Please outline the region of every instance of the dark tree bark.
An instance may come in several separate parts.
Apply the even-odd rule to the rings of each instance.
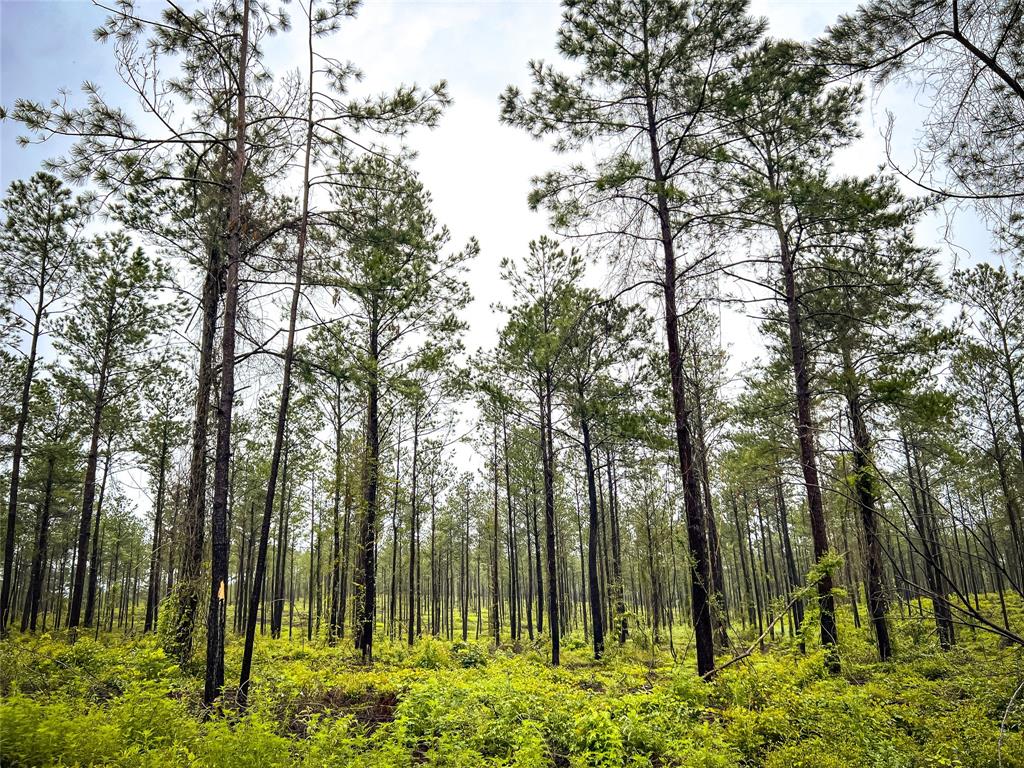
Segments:
[[[342,635],[341,607],[342,599],[341,581],[342,577],[340,562],[341,554],[340,529],[341,463],[341,381],[339,377],[335,382],[334,416],[335,422],[332,541],[331,566],[330,582],[331,586],[330,594],[331,600],[328,636],[328,644],[334,645],[338,637]]]
[[[229,556],[228,501],[231,452],[231,430],[235,389],[234,373],[240,265],[244,225],[242,207],[244,171],[246,166],[247,92],[247,69],[249,53],[250,0],[243,0],[237,88],[236,124],[227,245],[228,255],[221,354],[221,386],[218,410],[211,530],[212,534],[210,596],[207,624],[207,649],[203,700],[208,707],[222,693],[224,682],[224,654]]]
[[[811,526],[814,558],[817,562],[828,554],[829,546],[816,455],[810,376],[795,276],[795,269],[788,236],[777,202],[774,209],[774,222],[779,241],[787,315],[791,361],[794,375],[797,410],[797,432],[800,449],[801,467],[805,483]],[[837,650],[838,634],[835,618],[832,575],[826,572],[819,577],[817,587],[820,615],[820,634],[822,646],[826,649],[826,665],[830,672],[837,673],[841,667]]]
[[[712,590],[714,598],[712,617],[716,641],[719,648],[729,648],[728,627],[728,609],[718,533],[711,493],[710,460],[705,433],[705,423],[702,397],[696,381],[697,365],[697,350],[695,346],[692,351],[694,371],[694,395],[697,448],[700,458],[700,474],[704,513],[707,532]]]
[[[940,647],[944,650],[950,649],[955,643],[955,635],[950,608],[946,598],[946,590],[943,585],[943,573],[938,538],[929,504],[928,491],[923,470],[917,456],[916,445],[913,450],[904,436],[903,447],[911,493],[913,520],[921,545],[921,554],[924,564],[926,586],[933,602],[933,610]]]
[[[34,376],[38,343],[46,305],[45,294],[46,254],[44,253],[40,267],[40,276],[29,349],[21,391],[21,397],[12,450],[12,461],[4,543],[3,579],[0,588],[0,638],[6,634],[10,615],[12,588],[12,583],[14,576],[14,555],[18,497],[20,484],[20,470],[23,452],[24,436],[29,414],[31,387]]]
[[[192,430],[190,463],[183,528],[181,561],[176,586],[178,616],[175,627],[175,642],[179,664],[185,664],[192,657],[193,633],[201,588],[201,575],[205,536],[207,469],[207,440],[209,428],[211,399],[214,381],[214,349],[222,288],[223,269],[221,249],[217,243],[209,248],[201,301],[203,320],[200,338],[196,398]],[[175,552],[172,546],[167,590],[169,594],[175,586],[173,557]]]
[[[411,481],[408,588],[409,619],[407,629],[407,643],[410,647],[414,645],[416,629],[414,617],[417,613],[417,572],[419,552],[418,534],[418,481],[420,414],[420,409],[418,405],[414,412]]]
[[[43,582],[47,555],[55,461],[52,455],[48,459],[43,502],[40,509],[35,552],[33,557],[29,584],[21,627],[22,632],[29,630],[35,633],[37,626],[37,619],[44,586]]]
[[[553,389],[552,376],[550,370],[545,373],[542,387],[540,432],[543,478],[545,529],[546,549],[546,566],[548,586],[547,602],[549,631],[551,638],[551,664],[558,667],[560,661],[560,631],[557,572],[556,531],[554,491],[554,470],[552,408]]]
[[[338,627],[340,636],[344,638],[348,603],[349,570],[351,531],[352,498],[349,476],[346,472],[342,549],[342,562],[340,578]]]
[[[392,557],[390,579],[390,594],[388,623],[389,637],[395,639],[398,604],[398,565],[399,557],[398,514],[400,487],[400,465],[402,437],[400,424],[399,426],[396,449],[395,479],[392,512]]]
[[[274,640],[280,637],[282,628],[286,581],[285,573],[287,562],[288,540],[288,516],[291,510],[288,506],[289,480],[288,471],[289,443],[285,437],[282,452],[281,487],[279,498],[278,519],[275,546],[275,556],[270,598],[271,602],[270,613],[271,636]]]
[[[881,661],[888,661],[892,652],[886,616],[887,602],[884,590],[884,570],[880,540],[877,527],[876,496],[874,484],[870,437],[863,413],[860,395],[852,383],[852,368],[848,351],[844,349],[844,365],[847,383],[846,399],[851,424],[856,495],[864,538],[868,611],[870,616]]]
[[[160,595],[160,559],[162,528],[164,490],[168,449],[168,427],[165,423],[161,431],[160,453],[158,463],[158,470],[157,489],[151,551],[146,610],[144,622],[144,632],[147,633],[155,629]]]
[[[100,535],[100,526],[106,487],[109,475],[109,470],[112,457],[111,452],[112,435],[108,435],[104,466],[95,512],[92,540],[92,551],[90,557],[87,581],[87,592],[84,621],[85,625],[90,627],[95,625],[98,627],[101,622],[96,621],[96,607],[99,573],[101,566],[102,553]]]
[[[361,650],[364,663],[371,663],[376,601],[376,547],[378,504],[380,439],[379,414],[379,374],[377,366],[379,361],[379,323],[374,303],[370,326],[367,386],[366,453],[364,468],[363,498],[364,508],[359,531],[357,559],[357,574],[355,582],[357,610],[355,644]]]
[[[592,604],[588,597],[593,592],[587,588],[588,579],[587,556],[584,549],[582,514],[580,503],[578,486],[574,481],[575,499],[575,505],[577,528],[579,561],[580,563],[579,600],[583,605],[581,611],[585,642],[591,642],[590,622],[587,611]],[[574,592],[572,597],[574,625],[575,620],[577,596]],[[598,608],[599,615],[602,609],[599,601]]]
[[[606,468],[608,488],[608,523],[611,530],[612,567],[612,596],[614,604],[615,620],[617,624],[617,633],[619,645],[624,644],[628,635],[628,623],[626,612],[622,566],[621,542],[613,455],[609,450],[606,454]]]
[[[588,496],[588,520],[589,530],[587,558],[588,586],[593,644],[595,658],[600,659],[604,652],[604,633],[601,596],[598,580],[598,554],[600,522],[597,495],[596,474],[588,420],[584,418],[581,422]]]
[[[497,425],[493,429],[493,450],[492,454],[493,490],[492,539],[490,569],[490,584],[491,600],[489,620],[492,638],[497,646],[501,644],[500,630],[500,592],[499,569],[500,536],[498,454]]]
[[[544,619],[544,594],[543,563],[541,556],[541,550],[537,512],[537,495],[535,483],[535,478],[531,476],[531,490],[530,499],[531,519],[532,525],[533,547],[533,559],[535,576],[534,587],[534,593],[536,597],[536,625],[538,633],[543,633]]]
[[[462,641],[466,642],[468,638],[469,592],[469,551],[470,501],[469,490],[467,486],[464,504],[465,513],[462,530],[462,539],[460,546],[459,597]]]
[[[783,547],[783,556],[789,581],[790,589],[795,589],[800,585],[800,581],[791,541],[786,503],[782,483],[781,468],[779,468],[775,477],[776,503],[779,516],[780,531]],[[798,632],[803,622],[804,610],[803,600],[794,600],[792,608],[792,619],[794,627],[794,632]],[[805,651],[805,644],[801,636],[800,645],[801,652]]]
[[[507,512],[509,572],[510,584],[510,624],[511,636],[514,642],[519,639],[521,630],[520,619],[520,602],[521,596],[519,572],[519,564],[513,508],[509,459],[509,448],[505,413],[502,418],[504,476]]]
[[[79,528],[76,559],[68,618],[68,626],[73,641],[80,622],[86,579],[89,541],[95,495],[96,476],[99,451],[99,443],[109,374],[110,346],[109,340],[104,346],[93,407],[89,448],[87,456],[83,494],[82,510]]]
[[[683,364],[679,338],[677,300],[677,269],[672,224],[665,187],[666,181],[663,170],[654,101],[649,95],[646,101],[647,128],[656,193],[659,224],[664,263],[663,286],[665,309],[665,324],[677,449],[683,484],[688,546],[691,560],[691,606],[694,627],[698,674],[707,679],[713,675],[715,666],[713,630],[709,596],[711,576],[707,553],[707,540],[700,503],[692,437],[689,424],[690,414],[686,397]]]

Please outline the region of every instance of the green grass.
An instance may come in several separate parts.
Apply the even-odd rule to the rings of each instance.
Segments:
[[[676,664],[668,653],[642,641],[611,649],[604,660],[595,664],[581,634],[566,639],[562,668],[548,667],[543,644],[496,650],[485,644],[424,640],[411,649],[379,640],[379,659],[370,669],[359,665],[348,641],[333,649],[317,643],[260,640],[252,707],[243,715],[226,704],[223,712],[209,718],[199,704],[200,668],[180,669],[159,646],[157,638],[131,639],[113,636],[79,640],[73,647],[55,637],[14,637],[1,644],[0,762],[5,766],[417,766],[741,766],[798,767],[1024,766],[1024,701],[1007,711],[1008,701],[1024,676],[1024,653],[986,634],[962,630],[958,648],[943,654],[935,647],[927,622],[894,618],[897,658],[886,665],[876,663],[866,634],[842,625],[843,675],[829,678],[815,649],[803,656],[785,641],[722,672],[711,684],[698,681],[689,658]],[[228,647],[228,685],[236,684],[242,646],[236,639]],[[686,645],[687,636],[677,629],[677,650]]]

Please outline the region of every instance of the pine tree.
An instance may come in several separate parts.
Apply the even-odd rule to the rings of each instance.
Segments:
[[[680,269],[677,242],[695,220],[693,208],[684,209],[686,182],[698,176],[715,142],[705,134],[711,86],[732,55],[755,42],[765,24],[748,17],[746,0],[688,0],[665,2],[650,0],[571,0],[565,3],[558,44],[561,54],[582,66],[579,74],[567,75],[541,62],[530,63],[534,89],[527,98],[510,86],[502,97],[502,119],[540,136],[556,135],[555,149],[566,152],[592,143],[602,151],[594,167],[574,166],[566,172],[553,172],[537,179],[530,205],[550,208],[556,227],[582,226],[582,233],[602,238],[611,226],[614,236],[660,243],[662,262],[653,274],[664,298],[666,339],[680,471],[683,478],[698,668],[700,675],[710,677],[714,668],[713,634],[709,603],[710,571],[689,420],[690,405],[685,390],[678,327],[677,295]]]
[[[3,227],[0,231],[0,272],[3,276],[0,290],[4,314],[12,314],[14,327],[28,335],[28,352],[24,361],[20,401],[14,435],[4,543],[3,579],[0,589],[0,636],[6,633],[11,614],[11,592],[19,489],[24,442],[30,407],[30,396],[38,362],[40,340],[47,329],[49,315],[60,306],[70,290],[75,260],[81,249],[81,229],[87,219],[87,203],[83,198],[73,199],[71,191],[52,175],[39,172],[27,182],[13,181],[0,205],[4,215]]]
[[[461,275],[465,261],[477,253],[474,241],[462,252],[446,253],[448,233],[437,224],[429,208],[431,200],[412,171],[401,161],[368,154],[341,169],[358,183],[333,190],[335,210],[330,221],[343,236],[337,251],[323,267],[332,284],[352,305],[351,325],[359,340],[351,350],[351,378],[365,398],[365,456],[363,460],[363,495],[356,554],[355,597],[356,645],[367,662],[371,661],[376,598],[376,545],[379,527],[381,458],[380,404],[405,356],[426,338],[453,335],[463,327],[455,312],[469,300]]]
[[[161,260],[149,258],[121,232],[95,238],[77,263],[76,310],[73,318],[67,317],[60,321],[56,345],[62,354],[68,375],[80,382],[80,396],[92,411],[77,548],[77,563],[73,581],[68,626],[73,632],[80,623],[96,487],[96,477],[104,417],[109,407],[136,396],[139,386],[155,370],[152,340],[174,321],[173,307],[160,300],[160,291],[167,277],[167,266]]]

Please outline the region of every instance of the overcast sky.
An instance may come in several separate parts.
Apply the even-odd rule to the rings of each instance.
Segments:
[[[328,54],[352,61],[365,72],[367,91],[385,90],[400,82],[425,84],[447,79],[454,102],[435,131],[416,131],[408,142],[420,154],[416,165],[434,198],[437,217],[452,230],[454,244],[476,235],[483,251],[472,267],[470,283],[475,299],[468,316],[471,327],[467,344],[470,350],[492,344],[499,321],[489,306],[502,298],[497,268],[502,257],[524,254],[528,242],[546,230],[543,214],[530,212],[525,204],[530,177],[560,163],[546,145],[498,122],[498,94],[509,84],[528,87],[526,63],[532,58],[557,59],[554,46],[561,8],[552,0],[367,0],[358,15],[332,41]],[[91,32],[105,17],[89,0],[0,0],[0,102],[9,107],[17,96],[46,101],[64,87],[75,93],[85,79],[96,83],[113,99],[126,92],[113,70],[111,49],[92,40]],[[865,138],[838,158],[838,169],[847,173],[870,173],[885,160],[879,131],[888,108],[899,108],[897,151],[908,157],[918,113],[913,90],[894,86],[868,99],[863,119]],[[753,0],[752,12],[768,16],[772,36],[808,40],[819,35],[839,13],[856,8],[853,0]],[[989,240],[982,226],[970,215],[959,216],[949,229],[946,217],[937,214],[921,225],[921,240],[941,245],[944,263],[990,260]],[[0,124],[0,180],[5,188],[12,179],[30,176],[43,159],[63,149],[59,143],[22,149],[16,146],[17,126]],[[726,312],[722,340],[732,349],[735,368],[739,368],[760,350],[751,322]],[[279,73],[300,63],[303,42],[294,34],[285,41],[269,41],[271,67]],[[302,13],[293,3],[291,13],[297,25]]]
[[[561,162],[544,144],[498,122],[498,94],[510,83],[528,87],[526,64],[530,58],[557,59],[554,45],[561,7],[552,0],[367,0],[358,16],[331,40],[330,55],[355,62],[365,73],[367,91],[384,90],[398,83],[448,81],[454,104],[434,131],[416,131],[408,141],[419,154],[417,166],[434,197],[437,217],[451,229],[456,244],[475,234],[483,250],[471,273],[475,298],[469,348],[489,343],[496,327],[488,306],[499,297],[497,266],[502,257],[521,254],[530,240],[546,230],[543,214],[530,212],[525,203],[530,177]],[[103,21],[105,13],[87,0],[0,0],[0,102],[8,106],[17,96],[47,101],[63,87],[75,92],[85,79],[96,83],[113,99],[126,92],[113,70],[110,47],[94,43],[90,32]],[[771,35],[807,40],[819,35],[838,14],[857,7],[852,0],[753,0],[752,11],[769,17]],[[913,92],[894,87],[866,104],[863,141],[840,157],[839,168],[846,172],[869,172],[884,160],[879,132],[887,107],[899,104],[902,135],[908,139],[914,127]],[[0,181],[5,189],[12,179],[29,176],[44,158],[60,151],[59,143],[22,149],[16,146],[17,127],[5,122],[0,128]],[[951,234],[940,216],[927,223],[921,238],[934,241],[950,233],[953,241],[984,257],[988,240],[972,218],[961,216]],[[273,69],[280,72],[300,62],[301,40],[294,34],[287,40],[268,43]],[[301,11],[292,4],[291,13],[298,27]]]

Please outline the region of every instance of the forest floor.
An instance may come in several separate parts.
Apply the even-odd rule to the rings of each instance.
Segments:
[[[991,634],[961,629],[956,649],[940,653],[928,620],[894,618],[896,661],[878,664],[865,631],[841,624],[843,673],[833,677],[825,673],[820,652],[801,653],[787,638],[722,671],[712,683],[701,683],[693,670],[692,657],[676,660],[664,649],[653,650],[643,638],[612,649],[595,663],[581,633],[567,637],[560,669],[548,666],[542,644],[495,650],[486,642],[421,641],[413,648],[379,639],[378,662],[368,668],[359,664],[348,640],[334,648],[298,639],[258,642],[253,703],[245,715],[226,710],[211,717],[200,708],[201,668],[180,669],[160,648],[157,637],[134,639],[111,635],[80,639],[73,647],[57,636],[14,637],[0,644],[0,764],[7,766],[362,766],[380,768],[395,766],[765,766],[783,768],[962,766],[969,768],[1024,767],[1024,692],[1007,708],[1024,677],[1024,651],[1003,645]],[[237,680],[242,644],[236,639],[228,647],[228,680]],[[680,655],[687,635],[677,628],[675,638]],[[1013,617],[1024,620],[1024,609],[1017,605]]]

